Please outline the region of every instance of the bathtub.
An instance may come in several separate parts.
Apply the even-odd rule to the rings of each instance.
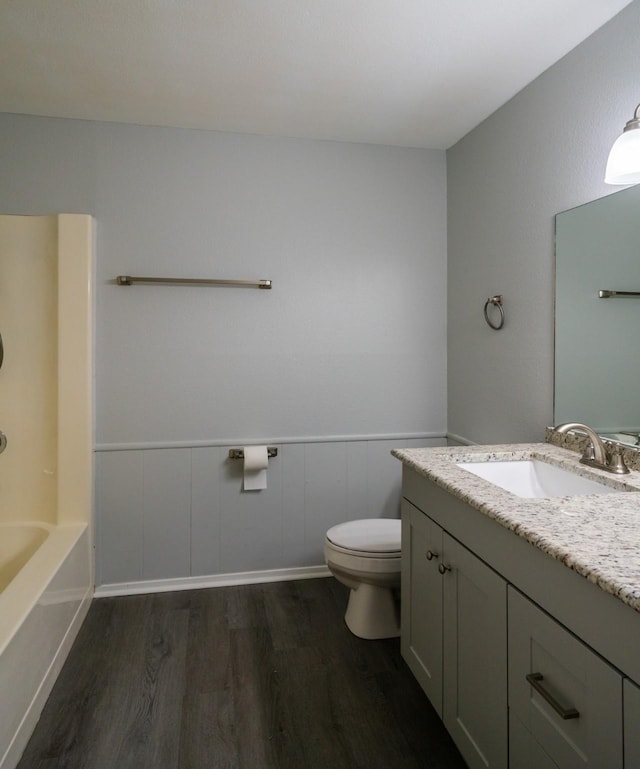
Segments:
[[[37,522],[0,522],[0,593],[2,593],[47,538],[52,527],[49,523]]]
[[[0,769],[12,769],[17,764],[86,613],[92,597],[88,529],[87,524],[10,526],[3,523],[0,527],[0,558],[3,579],[15,572],[0,594]],[[8,550],[10,540],[15,546],[15,552]]]

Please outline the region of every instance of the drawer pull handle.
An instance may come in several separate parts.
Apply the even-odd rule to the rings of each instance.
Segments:
[[[428,550],[425,555],[426,559],[430,561],[435,558],[436,560],[439,556],[439,553],[429,550]]]
[[[533,673],[526,675],[526,680],[543,698],[556,712],[562,719],[567,720],[579,718],[579,711],[572,707],[566,708],[561,705],[550,692],[546,690],[542,683],[545,679],[541,673]]]
[[[438,564],[438,569],[441,575],[444,575],[446,572],[451,571],[451,566],[446,565],[443,563]]]

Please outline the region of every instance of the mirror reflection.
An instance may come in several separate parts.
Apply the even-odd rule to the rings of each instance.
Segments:
[[[588,424],[603,436],[632,445],[640,444],[640,187],[636,186],[556,215],[556,307],[555,330],[555,392],[554,423],[578,421]],[[638,292],[637,296],[619,295],[601,299],[599,291]]]

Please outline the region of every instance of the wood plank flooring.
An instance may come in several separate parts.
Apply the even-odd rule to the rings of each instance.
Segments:
[[[332,578],[94,600],[88,615],[17,769],[465,769],[464,763],[440,721],[399,655],[399,640],[365,641],[352,636],[343,621],[348,591]]]

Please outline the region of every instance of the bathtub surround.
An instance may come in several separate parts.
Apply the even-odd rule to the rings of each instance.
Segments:
[[[0,597],[0,769],[14,769],[88,609],[93,592],[92,521],[93,471],[93,371],[92,366],[93,274],[93,230],[91,217],[78,214],[40,217],[0,216],[0,247],[2,251],[0,290],[0,318],[6,353],[0,377],[0,419],[9,439],[0,460],[0,535],[3,540]]]
[[[15,522],[37,520],[53,524],[57,522],[57,477],[55,472],[57,461],[57,351],[56,336],[58,305],[57,288],[57,217],[3,217],[0,221],[0,242],[2,246],[2,290],[0,314],[0,325],[3,335],[6,361],[1,371],[2,407],[0,427],[7,437],[7,450],[0,455],[2,478],[2,518]]]

